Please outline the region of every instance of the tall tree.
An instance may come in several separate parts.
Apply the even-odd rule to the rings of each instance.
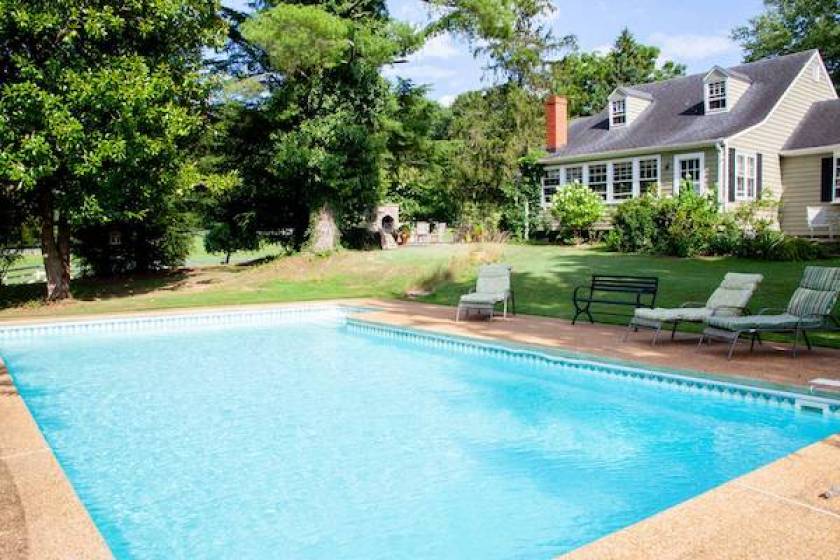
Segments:
[[[217,15],[218,2],[206,0],[125,0],[119,3],[103,0],[64,0],[60,1],[0,0],[0,180],[6,189],[14,185],[29,200],[40,225],[40,239],[47,279],[47,300],[59,300],[70,296],[70,240],[78,228],[115,221],[141,221],[170,206],[166,199],[174,195],[185,143],[200,125],[207,92],[199,73],[202,48],[222,38],[223,26]]]
[[[383,119],[389,93],[387,84],[379,74],[381,67],[418,44],[412,29],[389,18],[383,1],[335,0],[330,2],[280,4],[264,9],[242,25],[242,36],[265,53],[271,77],[267,82],[266,100],[262,104],[272,126],[270,171],[276,180],[276,189],[289,193],[309,210],[308,228],[293,223],[305,236],[310,247],[317,252],[329,251],[337,247],[341,229],[355,223],[369,214],[381,194],[379,177],[380,159],[384,149]]]
[[[429,0],[432,6],[444,13],[430,28],[430,32],[447,31],[466,38],[474,47],[474,56],[488,58],[487,70],[495,78],[496,84],[484,91],[468,93],[458,97],[453,107],[452,139],[458,143],[453,166],[458,185],[458,200],[463,203],[486,205],[478,214],[488,214],[492,206],[501,211],[503,225],[521,235],[530,228],[520,226],[532,219],[538,208],[532,187],[526,189],[519,163],[534,150],[541,147],[543,126],[542,100],[550,85],[547,69],[552,59],[565,50],[575,48],[574,36],[557,37],[546,22],[555,8],[550,0]]]
[[[549,0],[426,0],[433,8],[442,11],[442,16],[427,29],[429,35],[443,31],[451,32],[466,38],[474,47],[474,55],[489,58],[488,70],[504,83],[509,83],[534,91],[546,88],[545,71],[549,59],[564,50],[576,47],[576,38],[572,35],[557,37],[547,23],[547,18],[555,9],[554,4]]]
[[[765,12],[749,20],[748,24],[735,28],[732,35],[734,39],[740,43],[745,52],[745,61],[750,62],[767,57],[787,54],[809,49],[819,49],[836,88],[840,89],[840,2],[836,0],[764,0]]]
[[[552,69],[552,90],[568,97],[570,116],[594,114],[606,106],[608,96],[617,86],[637,84],[668,79],[685,74],[685,66],[671,61],[658,64],[660,53],[659,48],[638,43],[628,29],[624,29],[615,41],[611,50],[604,54],[596,52],[574,52],[555,63]]]
[[[427,97],[428,87],[416,86],[409,81],[398,80],[393,89],[386,124],[386,149],[382,165],[382,174],[386,198],[400,204],[401,219],[432,219],[442,221],[451,221],[456,217],[457,204],[452,195],[451,170],[448,165],[454,156],[454,144],[449,138],[451,111]]]

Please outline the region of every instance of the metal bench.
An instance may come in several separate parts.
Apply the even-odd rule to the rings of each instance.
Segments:
[[[574,289],[573,298],[575,313],[572,323],[574,325],[581,314],[585,314],[593,324],[594,322],[591,312],[591,304],[630,306],[636,308],[645,307],[654,308],[658,287],[658,277],[652,277],[615,275],[592,275],[590,286],[579,286]],[[621,294],[630,294],[630,298],[622,297]]]

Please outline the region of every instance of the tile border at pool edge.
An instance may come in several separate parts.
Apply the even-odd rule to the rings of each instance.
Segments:
[[[0,356],[0,377],[11,381],[0,397],[0,463],[0,486],[3,490],[2,502],[20,508],[20,513],[11,512],[14,521],[0,532],[0,553],[11,560],[38,560],[52,558],[82,558],[94,560],[113,558],[109,548],[42,434],[25,402],[19,393],[3,361]]]
[[[490,353],[505,353],[524,360],[534,360],[586,370],[593,373],[612,375],[661,383],[665,388],[688,389],[697,388],[710,395],[736,396],[759,403],[763,400],[772,398],[792,408],[798,399],[826,404],[829,408],[828,414],[840,419],[840,399],[834,395],[813,394],[800,391],[800,387],[760,382],[751,383],[747,380],[729,378],[692,370],[683,370],[601,357],[596,355],[565,351],[554,348],[515,343],[505,340],[480,338],[444,333],[428,329],[404,326],[394,326],[384,322],[349,316],[346,323],[352,327],[394,334],[406,337],[431,340],[461,348],[466,345]]]

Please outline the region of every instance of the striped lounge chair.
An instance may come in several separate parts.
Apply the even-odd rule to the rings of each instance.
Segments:
[[[794,293],[786,309],[763,309],[756,315],[736,317],[713,316],[706,320],[707,326],[704,330],[698,348],[702,346],[704,340],[724,340],[730,342],[728,360],[732,357],[736,345],[742,334],[750,337],[752,350],[756,341],[761,342],[760,337],[762,333],[792,333],[794,337],[792,353],[796,357],[800,335],[804,338],[808,349],[812,347],[807,335],[807,331],[827,328],[831,322],[836,327],[840,326],[840,322],[831,314],[840,293],[840,267],[822,267],[808,266],[805,270],[799,286]]]

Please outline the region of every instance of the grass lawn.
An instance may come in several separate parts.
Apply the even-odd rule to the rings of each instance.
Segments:
[[[73,283],[74,302],[47,306],[40,302],[44,285],[25,285],[0,288],[0,319],[216,305],[296,301],[356,297],[401,298],[409,288],[426,288],[434,291],[421,301],[451,305],[473,284],[477,264],[485,261],[502,260],[513,265],[518,311],[529,314],[568,318],[572,316],[571,292],[577,284],[587,284],[591,273],[654,275],[660,277],[660,292],[657,305],[674,307],[687,300],[705,301],[727,271],[760,272],[765,278],[751,304],[752,309],[785,306],[807,263],[783,263],[745,260],[726,257],[685,259],[607,253],[597,249],[548,246],[448,245],[425,247],[413,247],[392,251],[345,251],[329,257],[293,256],[262,263],[203,267],[162,274],[102,280],[80,279]],[[812,337],[820,344],[840,347],[840,331]],[[626,318],[599,315],[595,307],[596,320],[626,324]],[[823,266],[840,266],[840,257],[814,263]]]

